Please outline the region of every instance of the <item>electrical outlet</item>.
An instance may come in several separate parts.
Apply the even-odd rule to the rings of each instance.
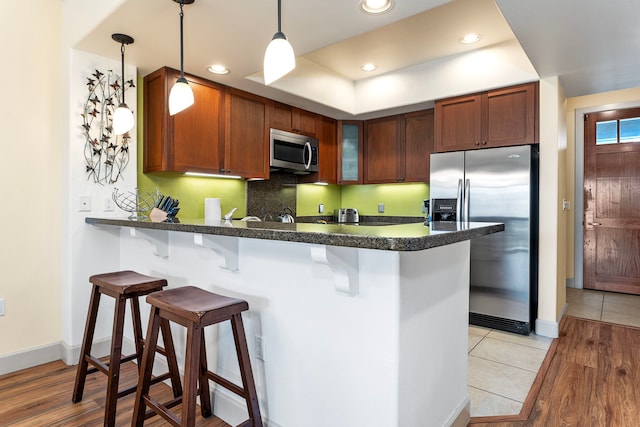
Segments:
[[[113,212],[114,210],[114,203],[113,198],[109,196],[105,196],[104,200],[103,207],[104,212]]]
[[[324,213],[325,207],[324,209],[324,204],[320,203],[318,206],[318,213]]]
[[[385,209],[384,203],[379,203],[378,206],[378,213],[384,213]]]
[[[256,357],[258,360],[265,361],[264,352],[264,344],[263,339],[260,335],[255,335],[255,339]]]
[[[0,316],[4,316],[5,314],[5,300],[4,298],[0,298]]]
[[[83,196],[79,196],[78,201],[78,211],[81,212],[91,212],[92,208],[91,207],[91,196],[87,196],[85,195]]]

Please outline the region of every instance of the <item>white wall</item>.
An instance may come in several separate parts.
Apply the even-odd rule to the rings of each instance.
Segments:
[[[566,195],[560,175],[565,173],[562,161],[566,155],[566,130],[564,106],[565,102],[563,92],[557,76],[540,80],[540,161],[539,200],[540,204],[539,249],[539,292],[538,317],[536,321],[536,333],[556,338],[558,334],[558,325],[565,302],[565,270],[564,262],[566,249],[566,240],[562,241],[558,239],[560,227],[564,225],[564,217],[560,202]]]
[[[0,33],[7,42],[3,46],[3,55],[7,60],[0,73],[5,84],[4,101],[0,107],[2,153],[0,160],[0,173],[7,225],[3,233],[3,243],[0,255],[3,278],[0,284],[0,298],[6,298],[6,315],[0,318],[0,357],[3,361],[0,371],[5,372],[63,357],[60,343],[77,348],[80,343],[88,299],[88,276],[114,267],[101,257],[88,257],[82,249],[89,239],[85,233],[84,215],[122,215],[117,210],[112,213],[101,212],[104,198],[111,194],[112,187],[97,185],[87,180],[83,152],[82,119],[80,115],[87,93],[86,78],[95,68],[120,70],[120,62],[73,51],[71,45],[122,0],[106,1],[97,5],[75,0],[59,1],[33,0],[28,2],[0,2]],[[124,181],[117,182],[120,189],[133,189],[136,182],[135,128],[130,162]],[[78,195],[91,195],[94,211],[80,214],[77,209]],[[105,232],[98,245],[106,252],[117,248],[117,237]],[[135,112],[136,90],[128,90],[127,103]],[[136,67],[127,67],[127,77],[136,78]],[[108,335],[108,319],[98,337]],[[119,58],[119,46],[114,42],[114,58]]]
[[[81,116],[89,92],[86,83],[96,69],[106,74],[110,69],[119,77],[120,62],[111,60],[76,50],[70,50],[70,68],[68,76],[69,94],[67,172],[66,190],[68,195],[64,225],[65,233],[64,237],[65,261],[63,270],[62,297],[62,340],[67,350],[77,349],[81,343],[91,286],[88,280],[91,275],[119,269],[119,236],[110,230],[97,233],[87,230],[91,227],[84,223],[85,216],[121,217],[128,215],[117,207],[112,211],[105,211],[105,201],[110,199],[114,188],[126,192],[135,190],[136,185],[137,165],[136,139],[137,125],[130,132],[130,158],[121,178],[114,184],[95,183],[93,178],[87,173],[84,152],[86,140],[82,127],[84,121]],[[94,338],[98,340],[109,337],[113,310],[113,298],[105,297],[101,302],[99,327]],[[137,101],[135,87],[126,91],[126,102],[135,114]],[[91,212],[79,212],[79,196],[88,196],[91,200]],[[136,68],[128,65],[125,69],[125,79],[136,79]],[[67,352],[64,359],[69,362],[76,358]],[[119,54],[119,45],[113,41],[115,51]]]
[[[6,313],[0,320],[0,356],[14,353],[25,349],[48,345],[59,341],[61,326],[60,300],[61,188],[61,160],[65,141],[61,134],[61,123],[66,113],[59,107],[66,94],[60,90],[61,69],[60,44],[62,1],[31,0],[20,2],[0,2],[0,37],[3,41],[2,46],[3,65],[0,69],[0,79],[3,83],[2,100],[0,104],[0,182],[4,223],[0,248],[0,298],[5,298]]]

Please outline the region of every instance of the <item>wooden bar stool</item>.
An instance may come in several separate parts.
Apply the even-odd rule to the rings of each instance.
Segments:
[[[91,276],[89,281],[93,284],[84,335],[75,382],[72,400],[75,404],[82,400],[86,377],[89,374],[99,371],[107,375],[107,391],[106,395],[104,425],[112,427],[115,423],[117,398],[136,392],[136,385],[122,390],[118,390],[121,363],[137,359],[139,373],[145,344],[142,332],[138,297],[162,290],[167,284],[166,280],[143,275],[132,271],[119,271]],[[99,306],[100,298],[103,294],[115,298],[115,305],[111,346],[108,364],[91,355],[91,350]],[[168,322],[162,325],[164,348],[157,347],[157,351],[166,357],[170,372],[152,379],[152,384],[171,378],[174,396],[182,395],[182,391],[173,342]],[[126,356],[122,355],[123,328],[124,327],[127,299],[130,303],[136,350],[134,354]],[[90,363],[93,367],[88,369]],[[154,355],[156,347],[154,344]]]
[[[150,294],[146,300],[152,307],[144,352],[133,417],[132,426],[143,426],[144,419],[159,414],[172,425],[191,427],[195,425],[196,399],[200,394],[201,412],[205,418],[211,415],[211,405],[208,380],[211,380],[244,398],[248,407],[249,419],[239,425],[245,427],[262,427],[262,423],[241,314],[242,311],[249,310],[247,301],[227,297],[212,293],[193,286],[186,286]],[[164,405],[149,395],[150,382],[156,344],[159,330],[163,320],[170,320],[187,328],[186,348],[181,419],[167,409],[178,404],[174,400]],[[228,320],[231,322],[242,381],[242,388],[207,369],[204,327]],[[151,408],[152,412],[146,413],[146,406]]]

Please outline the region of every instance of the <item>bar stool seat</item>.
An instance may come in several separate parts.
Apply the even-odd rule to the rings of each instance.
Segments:
[[[194,427],[195,423],[196,399],[200,394],[201,414],[206,418],[212,414],[208,380],[213,381],[244,398],[247,405],[249,419],[240,424],[240,426],[262,427],[261,415],[252,372],[241,313],[248,310],[248,303],[243,300],[223,296],[192,286],[187,286],[153,293],[147,296],[146,301],[152,306],[142,364],[134,410],[132,426],[143,426],[145,418],[158,414],[174,426]],[[153,364],[153,355],[158,336],[158,332],[163,320],[170,320],[187,328],[184,380],[184,393],[181,400],[182,404],[181,419],[168,409],[180,403],[175,400],[163,404],[152,398],[149,394],[150,381]],[[242,387],[208,370],[204,334],[204,327],[229,320],[231,322],[242,381]],[[147,405],[152,411],[146,412]]]
[[[89,282],[93,285],[78,366],[75,381],[72,401],[76,403],[82,400],[86,377],[89,374],[99,371],[107,375],[107,390],[106,394],[104,426],[115,426],[117,399],[136,391],[136,385],[119,391],[119,378],[121,364],[136,359],[139,372],[145,343],[142,331],[138,298],[160,290],[168,285],[166,280],[140,274],[133,271],[118,271],[90,276]],[[91,354],[100,298],[103,294],[115,298],[115,305],[111,346],[108,363],[105,363]],[[167,322],[162,328],[164,348],[155,347],[157,352],[166,356],[170,372],[154,378],[150,382],[155,383],[171,378],[174,397],[183,394],[171,333]],[[130,355],[122,355],[122,345],[127,299],[130,302],[136,352]]]

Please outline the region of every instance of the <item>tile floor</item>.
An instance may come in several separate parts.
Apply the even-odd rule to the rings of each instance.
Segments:
[[[471,416],[513,415],[518,414],[553,339],[534,335],[524,336],[471,325],[469,329],[469,370],[468,391],[471,401]],[[566,315],[640,327],[640,296],[568,288]]]

